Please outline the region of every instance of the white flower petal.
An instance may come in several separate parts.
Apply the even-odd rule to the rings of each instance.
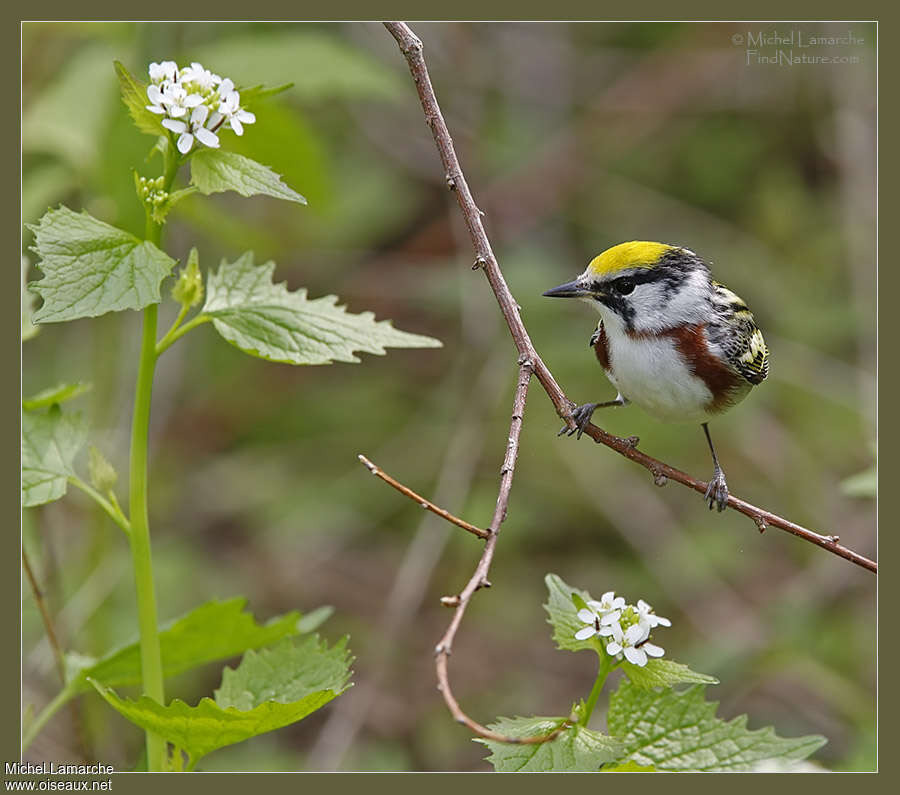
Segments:
[[[209,107],[204,104],[201,104],[192,110],[190,121],[192,125],[198,125],[202,126],[205,122],[209,114]]]
[[[596,600],[588,600],[587,603],[588,607],[598,612],[602,611],[605,609],[603,604]]]
[[[647,642],[640,647],[648,656],[653,657],[662,657],[664,654],[664,649],[651,643]]]
[[[595,613],[588,609],[582,608],[577,612],[577,616],[579,620],[585,623],[593,624],[596,618]]]
[[[176,133],[183,133],[187,131],[187,125],[182,121],[170,119],[165,119],[161,122],[162,126]]]
[[[652,612],[652,607],[642,599],[639,599],[637,605],[638,610],[641,612]]]
[[[186,115],[187,109],[183,106],[174,104],[169,106],[169,115],[173,117],[180,117]]]
[[[591,637],[595,634],[595,630],[592,626],[588,626],[581,629],[576,632],[574,636],[576,640],[585,640]]]
[[[243,128],[240,122],[236,116],[232,116],[229,123],[231,128],[235,133],[236,135],[241,136],[243,135]]]
[[[627,645],[624,649],[625,658],[631,663],[642,667],[646,665],[648,657],[642,648],[635,648]]]
[[[671,627],[672,625],[669,619],[663,617],[655,616],[656,620],[656,624],[662,626]]]
[[[601,602],[605,605],[610,604],[613,600],[615,596],[614,591],[609,591],[604,593],[601,597]]]
[[[645,627],[640,624],[636,624],[629,627],[624,634],[625,644],[628,646],[632,646],[649,636],[649,628]]]
[[[244,124],[248,124],[255,123],[256,119],[255,114],[252,113],[243,109],[239,109],[236,114],[236,118]]]
[[[164,107],[153,105],[145,106],[148,110],[156,114],[163,115],[167,113]]]
[[[212,148],[218,148],[220,144],[219,141],[218,136],[206,128],[200,127],[202,128],[197,129],[195,133],[198,140],[205,145]]]
[[[177,144],[178,149],[183,155],[189,152],[193,144],[193,136],[189,133],[184,133],[179,138]]]
[[[610,625],[615,623],[619,621],[621,617],[620,611],[612,611],[604,614],[600,620],[601,625]]]
[[[194,93],[187,95],[183,104],[188,108],[195,108],[203,103],[203,98],[201,95]]]
[[[234,91],[234,85],[233,81],[229,78],[224,78],[221,82],[219,90],[220,96],[224,97]]]
[[[614,609],[623,609],[626,604],[624,597],[617,597],[612,601],[611,606]]]
[[[615,641],[612,641],[606,645],[606,650],[609,655],[613,656],[622,652],[623,648],[620,644]]]
[[[600,630],[597,631],[597,634],[602,637],[609,637],[614,635],[614,631],[612,627],[608,626],[601,626]]]

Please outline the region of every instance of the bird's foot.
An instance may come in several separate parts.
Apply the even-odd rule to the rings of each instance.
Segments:
[[[704,498],[710,510],[715,506],[719,512],[724,511],[727,506],[729,494],[725,477],[721,469],[716,468],[712,478],[709,482],[705,493]]]
[[[571,417],[574,423],[574,427],[565,426],[559,431],[558,436],[565,434],[571,436],[577,432],[576,439],[580,439],[580,437],[591,420],[593,413],[600,404],[598,403],[587,403],[576,407],[572,412]]]

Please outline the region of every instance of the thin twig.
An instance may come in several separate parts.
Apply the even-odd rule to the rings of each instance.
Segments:
[[[520,357],[520,370],[514,398],[506,451],[501,471],[501,479],[496,506],[490,525],[490,534],[475,571],[462,591],[452,602],[455,607],[454,615],[447,630],[435,648],[438,687],[454,719],[482,737],[499,742],[519,744],[535,744],[551,741],[571,725],[573,718],[564,721],[553,732],[529,737],[513,737],[496,733],[469,717],[461,708],[450,687],[448,672],[448,662],[454,639],[468,604],[475,592],[481,588],[490,586],[488,575],[501,526],[506,517],[515,468],[527,394],[534,366],[529,359]]]
[[[483,540],[489,538],[491,533],[459,518],[421,496],[389,475],[369,460],[366,456],[359,454],[358,458],[369,470],[372,474],[378,477],[406,496],[426,509],[475,535]]]
[[[52,619],[40,588],[38,584],[23,543],[21,551],[23,566],[30,584],[34,598],[40,612],[48,642],[52,650],[57,669],[63,688],[66,684],[66,678],[64,656],[55,631]]]
[[[395,39],[408,64],[424,111],[425,119],[432,132],[444,169],[448,187],[455,192],[475,251],[475,267],[480,267],[486,276],[508,326],[520,356],[532,362],[534,374],[544,389],[559,415],[571,427],[575,426],[570,414],[576,404],[566,396],[535,349],[519,314],[519,308],[510,291],[497,262],[482,223],[482,213],[475,203],[457,158],[449,132],[437,102],[422,53],[422,43],[404,22],[384,22],[385,26]],[[729,494],[728,506],[749,517],[760,531],[770,526],[787,531],[877,574],[877,563],[841,545],[837,536],[822,535]],[[615,436],[590,423],[584,432],[593,439],[646,468],[659,483],[665,477],[704,494],[708,484],[637,450],[635,441]]]

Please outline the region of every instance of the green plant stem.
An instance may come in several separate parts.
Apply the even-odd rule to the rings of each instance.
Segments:
[[[22,754],[27,749],[35,738],[46,724],[73,696],[73,692],[65,686],[57,695],[35,718],[24,733],[22,740]]]
[[[160,704],[164,704],[164,691],[157,618],[157,612],[149,532],[147,458],[150,408],[153,378],[156,357],[157,304],[145,308],[140,360],[136,388],[131,440],[129,506],[131,525],[130,541],[137,597],[143,692]],[[165,744],[161,737],[151,732],[146,731],[148,771],[162,771],[165,757]]]
[[[615,665],[615,661],[603,651],[598,651],[599,663],[598,673],[591,691],[585,705],[579,724],[586,727],[594,709],[607,677]]]
[[[112,500],[108,500],[104,497],[94,488],[76,476],[70,476],[67,481],[84,492],[97,502],[110,517],[126,534],[130,534],[131,528],[129,520],[123,513],[114,495]]]
[[[129,481],[129,511],[131,526],[130,538],[137,599],[143,693],[164,705],[164,686],[158,630],[158,620],[151,552],[148,510],[148,445],[150,410],[154,372],[157,357],[156,348],[158,305],[152,304],[145,309],[132,424]],[[146,731],[147,766],[149,771],[164,770],[166,757],[166,745],[164,739],[151,731]],[[165,153],[164,190],[170,191],[181,160],[174,146],[174,139],[170,135],[169,145]],[[154,222],[147,208],[147,241],[159,246],[162,234],[162,226]]]
[[[182,336],[203,323],[208,322],[212,319],[210,316],[201,314],[194,317],[186,324],[181,327],[180,323],[187,311],[185,307],[173,325],[162,339],[157,343],[155,353],[158,356],[166,350],[176,341]]]

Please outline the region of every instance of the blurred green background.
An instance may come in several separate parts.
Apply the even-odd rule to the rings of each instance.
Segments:
[[[354,689],[298,725],[207,756],[205,770],[487,770],[486,751],[451,719],[435,686],[432,649],[451,617],[438,598],[460,591],[482,547],[368,475],[355,458],[360,452],[421,493],[480,526],[490,522],[505,447],[516,368],[515,351],[483,275],[470,269],[473,254],[401,55],[381,24],[187,23],[26,23],[23,27],[23,221],[29,223],[60,202],[140,234],[144,224],[130,169],[152,177],[160,167],[118,98],[113,58],[144,79],[150,60],[197,61],[242,85],[294,83],[292,89],[254,108],[258,122],[224,144],[274,168],[309,200],[309,207],[233,195],[190,198],[170,217],[165,248],[182,261],[196,244],[205,270],[250,248],[293,288],[304,286],[445,342],[441,350],[396,351],[352,365],[293,367],[250,359],[203,326],[165,354],[156,370],[151,433],[151,522],[161,620],[170,619],[211,598],[244,594],[260,618],[330,603],[337,611],[320,631],[332,640],[347,632],[356,660]],[[711,429],[733,493],[875,556],[875,26],[851,24],[862,44],[818,50],[859,62],[784,66],[747,61],[746,23],[423,23],[412,26],[423,40],[432,80],[501,266],[539,352],[573,401],[606,400],[615,395],[586,345],[597,319],[585,306],[544,300],[541,291],[575,276],[596,253],[623,240],[648,239],[687,245],[713,263],[714,274],[749,302],[772,350],[770,379]],[[875,768],[876,577],[774,528],[762,535],[740,514],[710,514],[699,495],[675,485],[657,489],[647,472],[585,439],[556,438],[561,423],[536,382],[530,395],[510,508],[487,590],[476,595],[459,633],[449,669],[457,698],[479,722],[514,714],[564,714],[593,684],[594,656],[555,652],[545,620],[543,574],[553,571],[577,587],[649,600],[674,626],[656,639],[671,657],[722,680],[709,693],[726,719],[749,712],[751,729],[772,723],[782,735],[821,733],[829,739],[815,761],[835,771]],[[67,648],[96,655],[136,635],[128,546],[117,529],[77,493],[24,515],[24,538]],[[89,380],[94,389],[76,402],[94,424],[93,438],[124,476],[140,317],[119,313],[43,329],[23,350],[25,396],[61,381]],[[126,770],[139,758],[143,735],[90,694],[57,716],[29,750],[29,759],[98,759]],[[662,425],[632,408],[596,416],[612,433],[640,436],[642,449],[705,480],[711,472],[705,440],[694,425]],[[43,707],[59,687],[34,600],[23,593],[23,671],[26,709]],[[221,666],[170,681],[166,695],[195,702],[218,686]],[[846,35],[847,24],[756,24],[749,31]],[[176,314],[168,299],[161,310],[161,330]]]

